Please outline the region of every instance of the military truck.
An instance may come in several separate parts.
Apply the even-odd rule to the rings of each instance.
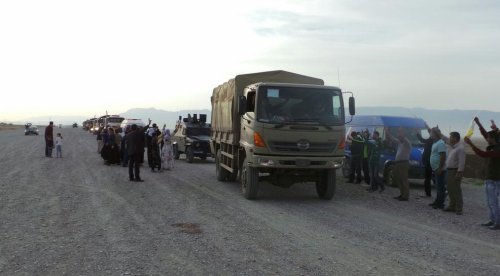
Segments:
[[[175,159],[179,159],[182,153],[186,153],[186,161],[191,164],[196,156],[204,161],[208,156],[212,157],[209,144],[210,136],[210,124],[206,123],[207,114],[200,114],[199,119],[197,114],[193,114],[193,116],[189,115],[186,119],[180,116],[172,136],[172,142],[174,155]]]
[[[344,155],[345,131],[344,98],[340,88],[325,85],[321,79],[280,70],[265,72],[239,75],[214,88],[211,100],[212,107],[210,148],[215,157],[216,176],[219,181],[234,181],[239,176],[244,197],[248,199],[256,199],[260,180],[265,180],[282,187],[289,187],[296,182],[315,182],[317,194],[320,198],[329,200],[334,196],[336,187],[336,170],[342,167]],[[350,95],[349,100],[349,115],[355,114],[354,99],[349,91]]]

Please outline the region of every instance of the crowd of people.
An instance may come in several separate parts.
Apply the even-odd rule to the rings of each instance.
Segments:
[[[112,127],[107,127],[99,130],[97,134],[97,151],[103,159],[105,165],[120,165],[129,169],[129,181],[144,182],[140,175],[140,169],[144,161],[145,148],[147,151],[147,162],[151,172],[174,169],[174,158],[170,130],[164,125],[161,132],[156,124],[151,125],[151,119],[148,124],[142,127],[135,124],[128,126],[118,134]]]
[[[430,138],[424,139],[417,130],[415,134],[424,146],[422,161],[425,171],[424,188],[426,196],[431,197],[431,183],[434,183],[436,194],[434,201],[428,205],[435,209],[439,209],[459,215],[463,215],[463,197],[461,185],[465,164],[466,155],[464,146],[459,132],[453,131],[447,136],[442,133],[438,126],[431,128],[426,125]],[[400,193],[395,199],[401,201],[409,201],[410,193],[408,177],[410,156],[412,145],[404,128],[399,128],[394,136],[387,127],[384,131],[386,140],[382,141],[379,131],[374,131],[371,137],[368,129],[360,132],[352,131],[347,140],[351,148],[350,171],[348,183],[359,183],[363,181],[369,185],[368,192],[381,191],[385,190],[384,182],[379,176],[380,157],[382,148],[387,145],[396,147],[396,152],[392,170],[392,179],[394,184],[398,186]],[[463,139],[474,151],[480,157],[487,158],[487,170],[485,178],[486,199],[489,210],[489,220],[482,225],[494,230],[500,230],[500,209],[499,205],[500,187],[500,131],[492,120],[491,123],[491,131],[486,131],[477,117],[473,120],[488,144],[485,152],[473,144],[469,136]],[[448,206],[444,205],[448,197]]]

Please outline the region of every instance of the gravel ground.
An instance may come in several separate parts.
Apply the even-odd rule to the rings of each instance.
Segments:
[[[143,183],[128,182],[127,169],[117,166],[105,166],[96,151],[96,137],[79,129],[56,129],[64,135],[64,159],[45,158],[43,136],[23,136],[23,130],[0,130],[0,275],[9,275],[500,275],[500,231],[493,231],[480,226],[487,218],[483,187],[471,184],[478,181],[468,179],[464,185],[464,215],[460,216],[432,209],[427,205],[433,200],[423,196],[423,185],[413,185],[409,202],[399,202],[391,198],[399,193],[396,188],[389,188],[383,193],[367,193],[364,185],[346,184],[340,177],[336,196],[331,202],[317,199],[313,185],[305,183],[286,189],[263,184],[257,201],[248,201],[242,197],[237,183],[217,182],[213,159],[189,164],[180,159],[173,171],[154,173],[142,168]]]

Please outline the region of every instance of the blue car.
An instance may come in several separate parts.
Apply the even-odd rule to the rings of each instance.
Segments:
[[[362,115],[358,116],[354,116],[352,121],[346,125],[346,136],[354,131],[358,133],[367,129],[370,133],[370,138],[375,130],[379,132],[383,142],[383,148],[381,152],[379,175],[383,178],[387,185],[392,185],[392,170],[396,152],[396,148],[394,144],[388,142],[386,139],[385,127],[395,137],[399,128],[405,129],[409,139],[412,144],[412,150],[410,156],[410,161],[409,178],[416,179],[424,179],[424,173],[425,169],[422,161],[422,157],[424,146],[417,137],[416,132],[420,133],[421,136],[425,138],[429,137],[424,120],[420,118],[389,116],[374,116]],[[343,172],[344,177],[348,177],[350,173],[350,145],[346,143],[345,152],[346,163],[344,163]]]

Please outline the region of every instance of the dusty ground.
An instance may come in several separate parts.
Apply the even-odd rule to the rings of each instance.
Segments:
[[[486,219],[483,186],[464,184],[465,208],[463,216],[433,210],[428,205],[432,199],[423,197],[422,185],[414,185],[410,202],[398,202],[391,198],[399,193],[391,187],[384,193],[367,194],[364,186],[344,183],[339,178],[338,192],[332,201],[318,200],[312,185],[304,184],[287,189],[265,186],[260,191],[259,200],[251,201],[243,199],[236,183],[222,183],[215,180],[213,160],[189,164],[179,160],[174,171],[158,174],[143,169],[144,183],[130,183],[125,168],[104,166],[96,151],[95,137],[79,129],[61,129],[65,142],[63,159],[45,158],[43,136],[24,136],[22,129],[0,131],[0,275],[7,275],[302,275],[498,275],[500,270],[500,231],[492,231],[478,225]]]

